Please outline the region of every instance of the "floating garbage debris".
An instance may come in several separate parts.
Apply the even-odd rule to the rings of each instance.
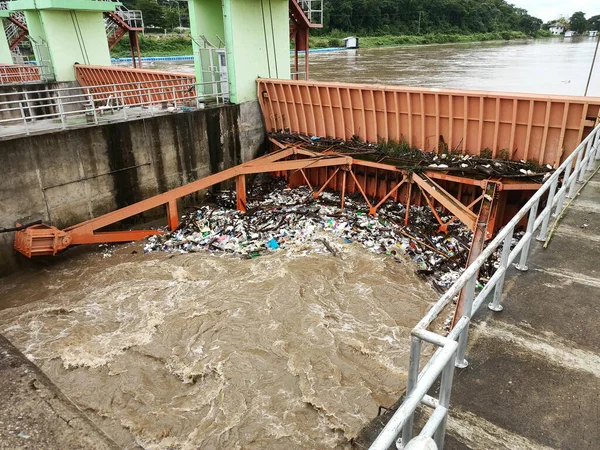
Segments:
[[[249,192],[247,212],[243,213],[235,209],[235,192],[225,191],[218,194],[213,204],[202,206],[182,217],[181,224],[174,232],[150,237],[145,244],[145,251],[193,252],[204,251],[227,253],[252,258],[278,251],[328,253],[336,257],[344,245],[358,243],[370,251],[391,256],[401,263],[412,260],[418,273],[431,280],[441,293],[452,285],[464,270],[473,233],[458,220],[450,225],[448,235],[436,232],[439,226],[428,206],[411,206],[409,226],[404,226],[405,206],[390,200],[380,207],[376,217],[368,215],[369,207],[359,195],[346,196],[345,209],[339,209],[340,197],[337,193],[324,191],[316,200],[308,187],[286,188],[284,182],[278,181],[265,187],[259,187]],[[494,267],[490,264],[489,270],[482,270],[480,276],[489,277]],[[335,239],[326,239],[329,234]]]
[[[489,149],[483,149],[479,155],[470,155],[457,149],[448,149],[448,145],[441,140],[439,146],[441,151],[424,151],[420,149],[411,147],[404,139],[399,142],[389,141],[382,141],[378,143],[363,142],[357,136],[348,141],[340,139],[313,136],[309,137],[301,134],[288,132],[271,133],[270,137],[283,144],[292,145],[301,144],[313,151],[333,151],[351,156],[358,159],[365,159],[395,166],[402,169],[413,170],[443,171],[454,175],[477,178],[486,177],[516,178],[537,183],[543,183],[555,169],[550,165],[540,165],[534,161],[511,161],[509,150],[499,150],[496,159],[492,159],[493,152]]]

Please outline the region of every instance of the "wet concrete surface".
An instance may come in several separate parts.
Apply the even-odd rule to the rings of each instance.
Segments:
[[[0,449],[22,450],[29,449],[59,449],[63,450],[74,449],[113,450],[119,448],[116,443],[95,426],[46,376],[7,340],[0,334],[0,409]]]
[[[533,243],[528,273],[513,272],[508,278],[503,300],[505,310],[500,313],[483,312],[474,325],[467,357],[470,364],[467,368],[456,372],[452,398],[451,420],[448,425],[449,436],[446,449],[516,448],[597,449],[600,445],[600,408],[600,338],[597,331],[600,314],[600,219],[600,174],[597,174],[569,209],[546,250],[538,243]]]

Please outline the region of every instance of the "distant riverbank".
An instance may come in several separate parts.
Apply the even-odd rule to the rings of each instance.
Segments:
[[[502,32],[466,34],[441,34],[407,35],[365,36],[359,36],[360,47],[365,48],[386,47],[412,45],[421,45],[455,43],[480,42],[524,39],[529,38],[525,33],[516,31],[504,31]],[[140,37],[140,49],[143,56],[176,56],[193,54],[191,37],[181,36],[146,35]],[[339,34],[330,36],[310,36],[310,42],[311,48],[320,48],[343,47],[344,41]],[[128,39],[124,37],[111,52],[112,57],[117,58],[130,56],[129,44]],[[535,37],[547,37],[543,32]]]

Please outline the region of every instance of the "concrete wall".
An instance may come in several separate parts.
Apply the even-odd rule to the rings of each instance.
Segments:
[[[57,132],[0,142],[0,165],[5,173],[0,179],[0,227],[13,227],[16,222],[25,223],[40,219],[49,224],[63,228],[106,213],[251,159],[259,152],[265,141],[264,127],[258,103],[250,102],[240,105],[232,105],[92,127]],[[27,259],[13,252],[14,233],[0,234],[0,273],[5,274],[27,263]]]

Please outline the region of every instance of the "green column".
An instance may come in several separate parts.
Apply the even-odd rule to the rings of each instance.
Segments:
[[[234,103],[241,103],[257,99],[256,79],[260,77],[290,79],[289,10],[288,0],[189,0],[192,37],[205,35],[209,38],[217,34],[226,41],[230,91],[230,100]],[[196,55],[195,59],[197,78],[201,80],[200,63]]]
[[[0,36],[0,64],[11,64],[13,63],[12,59],[12,55],[9,47],[7,38],[4,32]],[[9,14],[7,10],[0,10],[0,24],[2,24],[2,18],[7,18]]]
[[[103,11],[114,11],[116,3],[87,0],[39,0],[35,2],[28,0],[18,0],[10,2],[10,10],[23,10],[25,14],[30,36],[38,44],[33,46],[38,65],[50,67],[41,67],[45,73],[52,72],[56,81],[75,81],[75,75],[74,64],[97,65],[110,66],[111,62],[104,22]]]

